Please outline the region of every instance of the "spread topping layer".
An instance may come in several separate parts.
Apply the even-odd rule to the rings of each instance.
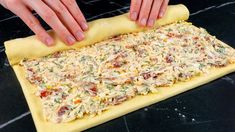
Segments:
[[[134,33],[117,36],[111,38],[97,43],[92,46],[87,47],[76,50],[61,51],[41,58],[33,59],[25,59],[20,64],[25,68],[27,79],[33,84],[37,86],[37,91],[35,94],[41,98],[45,118],[50,121],[58,123],[71,121],[77,118],[82,118],[86,115],[94,116],[100,114],[110,106],[119,104],[138,95],[145,95],[149,93],[158,93],[158,87],[165,87],[170,86],[179,81],[188,81],[193,77],[199,76],[201,74],[206,74],[212,67],[223,67],[235,62],[235,50],[207,33],[204,29],[198,28],[187,22],[179,22],[161,27],[157,29],[153,29],[143,32]]]

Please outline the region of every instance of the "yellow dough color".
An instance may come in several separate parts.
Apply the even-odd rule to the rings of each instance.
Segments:
[[[74,121],[68,123],[64,123],[56,124],[46,121],[43,117],[43,113],[40,98],[34,95],[35,90],[36,92],[36,87],[29,82],[25,77],[25,73],[24,68],[18,65],[20,61],[25,58],[36,58],[44,56],[61,50],[74,49],[80,48],[84,46],[90,45],[108,38],[109,37],[120,34],[141,31],[145,29],[139,27],[133,22],[128,19],[128,14],[124,14],[116,17],[100,19],[89,23],[89,31],[86,32],[86,38],[84,41],[76,43],[74,46],[67,46],[61,41],[58,38],[54,33],[55,32],[50,32],[56,40],[56,46],[48,48],[33,36],[25,38],[21,38],[5,42],[6,51],[9,61],[13,68],[21,85],[35,123],[36,127],[38,131],[49,132],[81,131],[108,121],[144,107],[181,93],[216,79],[234,71],[235,71],[235,64],[231,64],[226,67],[220,68],[216,68],[212,69],[206,74],[198,76],[186,82],[181,82],[177,83],[170,87],[165,87],[159,88],[159,92],[156,94],[150,94],[143,96],[138,96],[134,98],[124,102],[119,105],[113,106],[109,109],[101,114],[94,117],[86,117],[82,119],[78,119]],[[183,20],[187,20],[189,16],[189,11],[185,6],[180,4],[180,5],[169,6],[166,15],[161,19],[156,22],[155,27],[171,23],[177,21]]]

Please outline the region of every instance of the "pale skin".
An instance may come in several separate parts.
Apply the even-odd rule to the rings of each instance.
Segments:
[[[85,18],[75,0],[0,0],[0,4],[11,11],[22,19],[27,26],[35,33],[39,40],[48,46],[54,46],[54,40],[46,31],[41,25],[37,18],[32,14],[33,9],[58,35],[67,45],[73,45],[77,41],[81,41],[85,38],[84,31],[88,30],[87,22]],[[163,17],[165,13],[169,0],[131,0],[130,13],[129,17],[132,21],[136,21],[139,26],[148,27],[152,27],[157,19]]]

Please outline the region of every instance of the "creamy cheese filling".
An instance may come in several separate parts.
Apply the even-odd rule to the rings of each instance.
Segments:
[[[58,123],[71,121],[77,118],[82,118],[86,115],[94,116],[105,110],[110,106],[119,104],[137,95],[144,95],[150,93],[157,93],[157,87],[170,86],[179,81],[187,81],[191,78],[207,72],[212,67],[222,67],[235,62],[235,50],[207,33],[204,29],[195,27],[189,23],[183,22],[179,22],[143,32],[134,33],[117,36],[95,44],[95,45],[75,50],[70,50],[58,52],[41,58],[24,60],[21,64],[26,70],[27,79],[38,88],[36,95],[41,98],[43,106],[44,114],[47,120]]]

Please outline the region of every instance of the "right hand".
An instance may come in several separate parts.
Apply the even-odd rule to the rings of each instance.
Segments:
[[[137,24],[139,24],[141,26],[153,27],[156,20],[157,19],[162,18],[165,14],[169,1],[170,0],[131,0],[130,11],[130,19],[137,22]]]
[[[53,38],[48,34],[37,19],[32,13],[32,10],[36,11],[39,16],[56,32],[63,41],[69,45],[75,44],[76,40],[79,41],[83,40],[85,36],[84,35],[83,31],[87,30],[88,26],[84,16],[83,15],[77,4],[75,0],[0,0],[0,4],[4,5],[3,6],[11,11],[22,19],[26,24],[36,35],[40,40],[48,46],[53,46],[54,42]]]

